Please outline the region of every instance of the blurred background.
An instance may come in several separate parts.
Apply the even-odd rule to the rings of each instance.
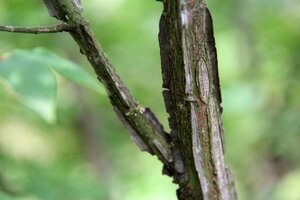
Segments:
[[[240,200],[300,200],[300,60],[300,2],[296,0],[230,0],[226,1],[208,0],[208,4],[212,12],[219,60],[219,67],[223,100],[223,119],[225,130],[227,164],[232,168]],[[140,152],[114,113],[105,94],[95,92],[77,85],[56,73],[57,86],[56,119],[48,122],[22,103],[7,86],[3,78],[0,83],[0,199],[7,200],[150,200],[176,200],[176,187],[168,177],[161,175],[162,166],[155,157]],[[167,116],[162,97],[160,61],[157,34],[162,4],[153,0],[142,1],[138,0],[83,0],[84,13],[96,35],[120,75],[141,104],[148,106],[154,111],[168,131]],[[13,34],[0,32],[0,55],[15,49],[32,49],[36,47],[43,47],[66,59],[71,60],[80,65],[93,76],[91,68],[72,39],[66,33],[39,35]],[[57,23],[48,14],[40,0],[25,1],[19,0],[2,1],[0,3],[0,24],[21,25],[45,25]]]

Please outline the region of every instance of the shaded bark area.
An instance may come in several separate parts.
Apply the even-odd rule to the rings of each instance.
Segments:
[[[169,123],[171,128],[172,150],[174,161],[175,174],[174,172],[174,181],[180,185],[177,193],[180,200],[202,199],[207,200],[212,199],[216,199],[228,200],[237,199],[232,178],[224,163],[224,155],[223,130],[221,116],[221,97],[217,63],[217,58],[214,38],[213,34],[212,19],[210,13],[204,1],[200,0],[165,0],[163,13],[161,17],[159,38],[161,51],[161,57],[164,89],[163,93],[167,110],[170,116]]]

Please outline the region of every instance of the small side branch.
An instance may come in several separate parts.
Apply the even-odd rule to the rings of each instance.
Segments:
[[[98,78],[104,85],[108,93],[108,96],[115,111],[125,126],[130,130],[132,138],[142,151],[146,151],[153,155],[156,155],[161,160],[164,165],[164,173],[170,174],[174,171],[173,162],[173,158],[169,135],[164,131],[163,127],[154,114],[150,109],[139,104],[134,98],[116,72],[113,66],[104,52],[101,46],[95,37],[88,23],[82,15],[80,7],[77,4],[81,2],[78,0],[43,0],[48,10],[50,15],[58,19],[65,21],[69,24],[73,25],[72,30],[69,32],[79,46],[81,51],[87,58],[93,67]]]
[[[50,26],[39,26],[35,27],[19,26],[1,25],[0,26],[0,31],[18,33],[25,33],[34,34],[51,33],[64,32],[68,32],[71,30],[71,26],[68,24],[65,23],[61,23],[56,25]]]

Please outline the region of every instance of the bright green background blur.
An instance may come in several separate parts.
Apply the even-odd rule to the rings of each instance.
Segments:
[[[300,195],[300,53],[300,2],[296,0],[227,0],[207,0],[214,19],[215,34],[218,52],[224,111],[223,115],[226,141],[226,157],[235,177],[240,200],[300,200]],[[155,157],[140,152],[132,141],[113,111],[106,96],[81,87],[58,75],[57,123],[49,124],[20,102],[4,85],[0,83],[0,199],[9,200],[176,200],[176,187],[168,177],[160,175],[162,166]],[[159,17],[162,10],[161,3],[151,0],[83,0],[84,12],[96,35],[120,75],[141,104],[150,106],[167,128],[167,118],[162,97],[159,50],[157,38]],[[14,34],[0,32],[0,54],[19,48],[30,49],[37,47],[44,47],[67,59],[74,61],[92,74],[91,68],[72,39],[66,33],[39,35]],[[40,0],[0,0],[0,24],[21,25],[45,25],[57,23],[48,14]]]

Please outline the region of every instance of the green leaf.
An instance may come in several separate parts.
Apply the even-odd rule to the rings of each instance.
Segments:
[[[80,85],[93,90],[101,94],[105,94],[105,90],[99,82],[79,66],[78,65],[74,63],[64,59],[47,50],[43,48],[36,48],[31,51],[31,56],[38,61],[39,61],[55,70],[70,80]]]
[[[48,122],[51,123],[55,122],[56,118],[56,111],[57,81],[55,75],[52,71],[53,69],[68,79],[80,85],[93,90],[101,94],[105,93],[103,88],[96,79],[91,76],[79,66],[71,62],[59,57],[51,52],[41,48],[37,48],[32,50],[15,50],[5,55],[1,62],[0,59],[0,75],[3,79],[5,84],[14,92],[16,97],[28,107],[35,111],[44,119]]]
[[[26,51],[19,50],[15,50],[4,60],[0,62],[0,76],[2,76],[6,82],[7,85],[15,92],[15,96],[28,107],[35,111],[48,122],[54,122],[55,120],[56,97],[57,89],[57,84],[56,79],[54,75],[48,67],[43,67],[40,62],[30,58],[30,53]]]

